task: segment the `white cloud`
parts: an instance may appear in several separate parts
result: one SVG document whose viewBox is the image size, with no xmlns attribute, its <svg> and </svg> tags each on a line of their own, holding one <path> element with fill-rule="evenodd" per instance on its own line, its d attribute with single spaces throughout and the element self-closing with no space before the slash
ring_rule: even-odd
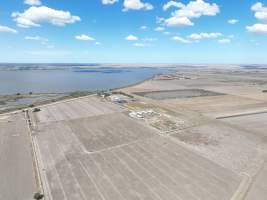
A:
<svg viewBox="0 0 267 200">
<path fill-rule="evenodd" d="M 254 11 L 260 11 L 262 9 L 263 5 L 261 2 L 258 2 L 256 3 L 251 6 L 251 10 Z"/>
<path fill-rule="evenodd" d="M 11 28 L 6 26 L 1 26 L 0 24 L 0 34 L 1 32 L 4 33 L 17 33 L 17 30 Z"/>
<path fill-rule="evenodd" d="M 214 16 L 218 14 L 220 10 L 219 9 L 218 5 L 214 3 L 212 4 L 204 2 L 204 0 L 195 0 L 197 1 L 192 1 L 188 3 L 190 4 L 184 5 L 180 8 L 182 9 L 177 10 L 176 13 L 177 16 L 181 17 L 198 18 L 204 15 L 205 16 Z"/>
<path fill-rule="evenodd" d="M 223 44 L 227 44 L 231 43 L 231 40 L 226 38 L 227 39 L 222 39 L 218 40 L 218 43 Z"/>
<path fill-rule="evenodd" d="M 172 40 L 178 42 L 187 44 L 192 42 L 191 41 L 186 39 L 179 36 L 175 36 L 171 38 Z"/>
<path fill-rule="evenodd" d="M 195 40 L 210 39 L 218 38 L 218 37 L 222 36 L 222 34 L 218 32 L 214 33 L 194 33 L 188 36 L 189 39 Z"/>
<path fill-rule="evenodd" d="M 50 44 L 48 39 L 38 36 L 27 36 L 23 38 L 26 40 L 30 40 L 40 42 L 40 44 L 46 47 L 47 48 L 51 49 L 55 47 L 54 45 Z"/>
<path fill-rule="evenodd" d="M 231 19 L 227 21 L 229 22 L 228 23 L 233 25 L 239 22 L 239 20 L 235 19 Z"/>
<path fill-rule="evenodd" d="M 101 43 L 99 42 L 95 42 L 95 45 L 101 45 Z"/>
<path fill-rule="evenodd" d="M 28 40 L 42 41 L 48 41 L 48 39 L 40 37 L 41 36 L 26 36 L 25 39 Z"/>
<path fill-rule="evenodd" d="M 147 30 L 149 28 L 146 26 L 141 26 L 140 29 L 143 30 Z"/>
<path fill-rule="evenodd" d="M 171 1 L 167 2 L 167 3 L 163 5 L 163 10 L 165 11 L 172 7 L 176 7 L 179 8 L 183 7 L 183 4 L 179 2 L 174 1 Z"/>
<path fill-rule="evenodd" d="M 53 25 L 60 26 L 64 26 L 67 24 L 71 24 L 80 21 L 80 17 L 71 15 L 71 13 L 67 11 L 57 10 L 44 6 L 37 7 L 33 6 L 28 9 L 23 12 L 24 13 L 14 12 L 13 11 L 12 16 L 16 22 L 19 27 L 25 28 L 36 27 L 40 27 L 42 22 L 43 23 L 49 23 Z"/>
<path fill-rule="evenodd" d="M 145 47 L 150 46 L 150 44 L 144 43 L 134 43 L 133 46 L 140 47 Z"/>
<path fill-rule="evenodd" d="M 267 25 L 265 24 L 255 24 L 251 26 L 247 26 L 246 28 L 248 32 L 262 34 L 267 34 Z"/>
<path fill-rule="evenodd" d="M 123 2 L 124 7 L 123 11 L 134 10 L 152 10 L 154 8 L 152 4 L 148 3 L 145 3 L 140 0 L 124 0 L 124 4 Z"/>
<path fill-rule="evenodd" d="M 255 4 L 251 7 L 251 10 L 255 12 L 255 17 L 259 20 L 265 23 L 267 23 L 267 7 L 264 7 L 262 3 L 259 2 Z"/>
<path fill-rule="evenodd" d="M 107 5 L 113 4 L 119 1 L 120 0 L 102 0 L 102 4 Z"/>
<path fill-rule="evenodd" d="M 250 26 L 247 26 L 246 28 L 248 32 L 262 34 L 267 34 L 267 7 L 263 7 L 265 6 L 260 2 L 256 3 L 257 4 L 252 5 L 251 10 L 255 12 L 255 18 L 259 20 L 260 22 L 261 23 L 257 23 Z"/>
<path fill-rule="evenodd" d="M 133 43 L 132 45 L 138 47 L 145 47 L 152 46 L 152 43 L 158 40 L 157 38 L 142 38 L 141 40 L 140 38 L 140 42 Z M 135 41 L 139 40 L 139 38 L 135 36 L 131 35 L 130 35 L 124 39 L 131 41 Z"/>
<path fill-rule="evenodd" d="M 165 28 L 163 27 L 156 27 L 154 30 L 154 31 L 161 32 L 165 30 Z"/>
<path fill-rule="evenodd" d="M 211 33 L 207 33 L 201 32 L 203 33 L 192 33 L 192 34 L 187 36 L 186 38 L 179 36 L 173 36 L 171 39 L 178 42 L 183 43 L 187 43 L 185 44 L 199 42 L 200 40 L 207 39 L 215 39 L 220 37 L 224 35 L 223 34 L 218 32 Z M 224 43 L 223 42 L 227 43 L 227 41 L 225 40 L 231 40 L 227 38 L 227 39 L 224 39 L 220 40 L 220 43 Z"/>
<path fill-rule="evenodd" d="M 157 24 L 161 24 L 166 20 L 164 18 L 156 16 L 156 22 Z"/>
<path fill-rule="evenodd" d="M 167 31 L 163 32 L 164 35 L 170 35 L 171 33 Z"/>
<path fill-rule="evenodd" d="M 202 16 L 213 16 L 217 15 L 220 11 L 219 6 L 215 3 L 211 3 L 213 4 L 208 3 L 203 0 L 197 0 L 193 1 L 190 1 L 187 5 L 180 3 L 175 4 L 172 2 L 171 4 L 169 1 L 169 5 L 175 6 L 179 8 L 177 10 L 173 12 L 171 17 L 165 20 L 165 24 L 168 26 L 192 26 L 195 24 L 190 20 L 194 18 L 199 18 Z M 171 6 L 165 6 L 165 8 L 169 8 Z"/>
<path fill-rule="evenodd" d="M 190 35 L 187 37 L 193 40 L 198 40 L 202 39 L 202 36 L 199 34 L 194 33 Z"/>
<path fill-rule="evenodd" d="M 78 40 L 87 41 L 95 41 L 95 39 L 94 38 L 84 34 L 80 35 L 78 35 L 74 37 Z"/>
<path fill-rule="evenodd" d="M 168 26 L 180 27 L 185 26 L 192 26 L 195 24 L 193 23 L 192 23 L 190 19 L 186 17 L 177 17 L 173 16 L 175 17 L 171 17 L 165 20 L 165 24 Z"/>
<path fill-rule="evenodd" d="M 40 0 L 24 0 L 24 3 L 28 5 L 34 6 L 38 6 L 42 4 Z"/>
<path fill-rule="evenodd" d="M 125 40 L 132 41 L 137 41 L 138 39 L 139 38 L 133 35 L 130 35 L 126 37 Z"/>
</svg>

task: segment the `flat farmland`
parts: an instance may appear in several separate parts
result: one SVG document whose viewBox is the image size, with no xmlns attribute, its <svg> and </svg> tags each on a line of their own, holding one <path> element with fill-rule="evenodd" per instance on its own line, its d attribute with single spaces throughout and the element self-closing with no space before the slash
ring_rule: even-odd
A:
<svg viewBox="0 0 267 200">
<path fill-rule="evenodd" d="M 161 75 L 137 85 L 121 89 L 122 93 L 110 91 L 106 91 L 103 96 L 94 95 L 52 103 L 38 107 L 40 111 L 30 108 L 26 113 L 20 112 L 10 115 L 0 115 L 0 178 L 4 180 L 0 184 L 0 200 L 32 199 L 32 195 L 42 187 L 46 200 L 204 200 L 266 200 L 267 160 L 267 141 L 266 137 L 267 123 L 267 93 L 263 91 L 267 86 L 266 78 L 263 74 L 235 68 L 231 69 L 194 68 L 194 69 L 182 69 L 167 75 Z M 33 154 L 36 161 L 41 180 L 35 180 L 33 162 Z M 128 97 L 126 101 L 114 101 L 109 95 L 113 95 L 120 100 L 124 95 Z M 31 144 L 34 148 L 31 153 Z"/>
<path fill-rule="evenodd" d="M 36 183 L 35 178 L 31 148 L 31 144 L 27 126 L 25 118 L 23 113 L 20 113 L 16 115 L 6 115 L 4 118 L 0 119 L 0 185 L 0 200 L 28 200 L 33 199 L 34 192 L 37 192 L 37 187 Z"/>
<path fill-rule="evenodd" d="M 251 112 L 267 110 L 267 103 L 263 101 L 249 98 L 241 97 L 233 95 L 220 95 L 216 96 L 208 96 L 191 98 L 175 99 L 170 99 L 164 100 L 161 102 L 173 107 L 173 109 L 178 109 L 176 108 L 182 107 L 205 115 L 214 118 L 235 114 L 247 112 Z"/>
<path fill-rule="evenodd" d="M 94 96 L 89 96 L 91 97 L 78 99 L 74 101 L 67 101 L 54 104 L 47 106 L 41 107 L 42 112 L 38 113 L 37 114 L 37 120 L 42 123 L 43 122 L 49 122 L 67 120 L 87 117 L 112 113 L 119 112 L 123 110 L 119 107 L 114 105 L 106 101 L 102 101 L 96 97 Z"/>
<path fill-rule="evenodd" d="M 43 162 L 41 168 L 44 173 L 44 181 L 47 185 L 46 198 L 50 200 L 60 199 L 65 200 L 85 200 L 90 199 L 113 200 L 140 200 L 146 199 L 157 200 L 211 200 L 230 199 L 242 181 L 242 176 L 199 155 L 179 144 L 170 136 L 161 136 L 159 131 L 140 121 L 129 117 L 118 105 L 109 103 L 107 108 L 101 99 L 88 97 L 88 103 L 95 102 L 92 112 L 88 106 L 85 114 L 79 118 L 73 117 L 68 112 L 74 112 L 75 106 L 62 117 L 56 117 L 52 120 L 39 120 L 43 112 L 59 109 L 66 105 L 56 104 L 46 107 L 39 112 L 35 113 L 36 121 L 34 132 L 40 152 L 40 158 Z M 76 100 L 67 105 L 71 106 L 76 103 L 81 107 L 80 100 Z M 47 112 L 51 116 L 55 113 Z"/>
<path fill-rule="evenodd" d="M 176 144 L 169 139 L 156 135 L 131 143 L 124 144 L 88 153 L 86 148 L 82 143 L 79 138 L 73 135 L 69 132 L 60 132 L 56 129 L 47 132 L 43 132 L 38 141 L 41 151 L 42 160 L 46 160 L 44 167 L 49 185 L 50 199 L 73 199 L 71 200 L 92 199 L 114 200 L 123 199 L 156 199 L 160 200 L 201 199 L 205 200 L 214 199 L 229 199 L 240 184 L 241 177 L 235 173 L 193 153 Z M 143 126 L 143 134 L 148 130 Z M 73 141 L 68 141 L 71 136 Z"/>
<path fill-rule="evenodd" d="M 265 142 L 267 141 L 267 112 L 262 113 L 258 112 L 260 113 L 255 113 L 239 115 L 234 116 L 236 115 L 226 117 L 221 119 L 221 120 L 230 124 L 232 124 L 250 132 L 253 135 L 260 138 Z"/>
<path fill-rule="evenodd" d="M 251 189 L 248 193 L 247 198 L 246 196 L 245 200 L 253 200 L 258 199 L 262 200 L 266 199 L 267 193 L 267 185 L 266 181 L 267 177 L 267 163 L 265 162 L 259 173 L 258 172 L 257 178 L 251 187 Z"/>
<path fill-rule="evenodd" d="M 223 94 L 205 90 L 199 89 L 185 89 L 183 90 L 165 90 L 146 92 L 139 92 L 134 94 L 136 94 L 145 97 L 157 100 L 171 99 L 182 98 L 189 98 L 205 96 L 214 96 L 223 95 Z"/>
<path fill-rule="evenodd" d="M 190 149 L 212 161 L 228 169 L 230 169 L 236 172 L 244 172 L 249 174 L 254 175 L 261 166 L 262 162 L 264 159 L 265 152 L 263 149 L 265 145 L 260 138 L 256 137 L 249 132 L 234 126 L 230 126 L 226 123 L 214 122 L 214 121 L 202 125 L 190 128 L 180 131 L 169 136 L 179 141 L 179 143 L 185 147 Z"/>
<path fill-rule="evenodd" d="M 153 136 L 155 134 L 153 129 L 146 127 L 140 123 L 130 118 L 126 115 L 122 113 L 116 113 L 116 115 L 112 114 L 96 116 L 92 117 L 54 123 L 40 125 L 39 127 L 42 134 L 41 137 L 45 134 L 49 134 L 51 131 L 59 134 L 64 133 L 68 136 L 68 140 L 64 141 L 67 144 L 72 144 L 74 140 L 80 142 L 76 145 L 83 147 L 87 152 L 91 152 L 100 151 L 107 148 L 111 148 L 115 146 L 122 145 L 130 143 Z"/>
</svg>

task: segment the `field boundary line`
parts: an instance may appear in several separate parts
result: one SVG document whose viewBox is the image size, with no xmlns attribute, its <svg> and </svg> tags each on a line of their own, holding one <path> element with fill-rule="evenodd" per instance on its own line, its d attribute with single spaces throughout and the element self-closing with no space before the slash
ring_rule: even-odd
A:
<svg viewBox="0 0 267 200">
<path fill-rule="evenodd" d="M 240 174 L 244 177 L 243 178 L 240 184 L 237 189 L 233 195 L 230 200 L 244 200 L 249 190 L 252 183 L 252 179 L 249 174 L 245 173 L 242 173 Z"/>
<path fill-rule="evenodd" d="M 43 199 L 46 200 L 52 200 L 51 196 L 50 191 L 48 188 L 48 186 L 47 181 L 43 182 L 46 178 L 45 174 L 42 173 L 45 173 L 41 170 L 43 166 L 42 160 L 40 158 L 40 151 L 36 140 L 36 136 L 33 135 L 33 131 L 32 130 L 33 126 L 33 122 L 30 117 L 29 112 L 29 110 L 26 110 L 25 113 L 25 117 L 29 133 L 30 140 L 31 144 L 31 148 L 33 157 L 33 164 L 35 177 L 38 191 L 36 192 L 39 192 L 44 195 Z"/>
<path fill-rule="evenodd" d="M 223 119 L 232 118 L 239 117 L 248 116 L 252 115 L 263 114 L 267 113 L 267 110 L 263 111 L 255 112 L 248 113 L 244 113 L 232 115 L 226 116 L 216 117 L 216 119 Z"/>
</svg>

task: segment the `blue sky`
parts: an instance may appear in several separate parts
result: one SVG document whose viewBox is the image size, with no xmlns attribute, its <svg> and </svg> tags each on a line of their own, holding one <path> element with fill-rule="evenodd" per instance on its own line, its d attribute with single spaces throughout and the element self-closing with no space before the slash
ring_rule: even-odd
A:
<svg viewBox="0 0 267 200">
<path fill-rule="evenodd" d="M 62 62 L 85 63 L 178 63 L 267 63 L 267 1 L 241 0 L 230 1 L 226 0 L 178 0 L 174 1 L 168 0 L 71 0 L 0 0 L 0 62 Z"/>
</svg>

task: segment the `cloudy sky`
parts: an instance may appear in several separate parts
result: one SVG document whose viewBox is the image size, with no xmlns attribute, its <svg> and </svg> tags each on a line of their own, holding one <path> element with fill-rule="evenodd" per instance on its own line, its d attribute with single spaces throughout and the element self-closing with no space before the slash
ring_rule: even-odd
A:
<svg viewBox="0 0 267 200">
<path fill-rule="evenodd" d="M 0 0 L 0 62 L 73 62 L 77 63 L 100 62 L 131 63 L 267 63 L 267 1 L 241 0 L 179 0 L 173 1 L 165 0 L 32 0 Z"/>
</svg>

